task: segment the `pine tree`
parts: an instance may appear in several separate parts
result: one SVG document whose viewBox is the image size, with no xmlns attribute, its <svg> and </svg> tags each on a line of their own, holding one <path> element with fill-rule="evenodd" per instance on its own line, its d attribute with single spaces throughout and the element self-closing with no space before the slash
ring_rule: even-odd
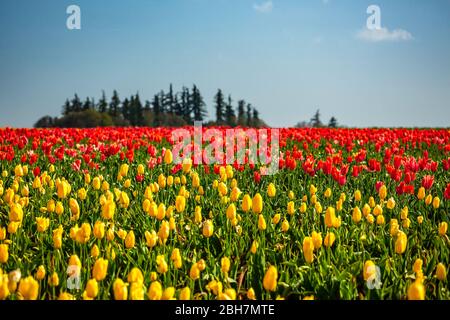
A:
<svg viewBox="0 0 450 320">
<path fill-rule="evenodd" d="M 112 95 L 111 101 L 109 105 L 109 113 L 112 117 L 116 117 L 119 116 L 120 111 L 120 107 L 121 103 L 120 99 L 116 90 L 113 91 L 113 97 Z"/>
<path fill-rule="evenodd" d="M 338 123 L 336 118 L 333 116 L 332 116 L 329 122 L 328 127 L 332 128 L 336 128 L 338 127 Z"/>
<path fill-rule="evenodd" d="M 134 110 L 133 108 L 134 113 L 134 117 L 135 125 L 140 126 L 143 124 L 143 107 L 141 102 L 140 99 L 139 93 L 137 93 L 134 100 Z"/>
<path fill-rule="evenodd" d="M 197 85 L 193 85 L 192 94 L 192 107 L 195 121 L 203 121 L 207 115 L 207 112 L 205 107 L 206 105 L 202 96 L 199 90 L 196 86 Z"/>
<path fill-rule="evenodd" d="M 82 110 L 87 110 L 92 109 L 92 103 L 89 97 L 87 97 L 82 107 Z"/>
<path fill-rule="evenodd" d="M 228 101 L 226 105 L 225 112 L 225 117 L 227 125 L 231 126 L 235 126 L 236 124 L 236 116 L 233 108 L 232 103 L 231 95 L 228 96 Z"/>
<path fill-rule="evenodd" d="M 250 127 L 252 126 L 252 113 L 251 115 L 252 108 L 250 103 L 248 104 L 247 105 L 246 120 L 246 124 L 249 128 Z"/>
<path fill-rule="evenodd" d="M 174 97 L 173 88 L 172 84 L 170 84 L 169 91 L 166 97 L 164 104 L 165 104 L 165 108 L 167 111 L 168 112 L 172 114 L 175 113 L 175 101 Z"/>
<path fill-rule="evenodd" d="M 75 93 L 74 97 L 71 102 L 72 107 L 71 108 L 71 112 L 78 112 L 82 111 L 82 105 L 81 101 L 76 93 Z"/>
<path fill-rule="evenodd" d="M 147 112 L 151 110 L 151 105 L 150 101 L 146 100 L 145 102 L 144 111 L 148 111 Z"/>
<path fill-rule="evenodd" d="M 102 91 L 102 97 L 99 101 L 98 106 L 98 110 L 100 113 L 104 113 L 107 112 L 108 104 L 106 98 L 105 93 L 106 92 Z"/>
<path fill-rule="evenodd" d="M 121 107 L 122 114 L 124 119 L 130 121 L 131 124 L 130 117 L 130 100 L 127 98 L 126 97 L 122 104 L 122 109 Z"/>
<path fill-rule="evenodd" d="M 72 113 L 72 106 L 69 100 L 70 99 L 66 99 L 65 104 L 64 103 L 62 114 L 64 115 L 68 115 L 71 111 Z"/>
<path fill-rule="evenodd" d="M 217 125 L 221 125 L 224 124 L 224 120 L 225 112 L 224 113 L 225 106 L 224 97 L 222 92 L 221 89 L 218 89 L 218 91 L 214 98 L 215 103 L 216 115 L 216 121 Z"/>
<path fill-rule="evenodd" d="M 311 125 L 314 127 L 322 127 L 323 125 L 320 118 L 320 111 L 319 108 L 311 119 Z"/>
<path fill-rule="evenodd" d="M 153 101 L 152 100 L 154 119 L 154 125 L 157 126 L 161 126 L 161 118 L 162 110 L 160 101 L 160 97 L 159 95 L 155 95 Z"/>
<path fill-rule="evenodd" d="M 192 114 L 192 99 L 188 88 L 184 87 L 182 88 L 181 97 L 181 115 L 185 122 L 188 123 L 192 123 L 191 112 Z"/>
<path fill-rule="evenodd" d="M 255 108 L 253 108 L 252 123 L 252 124 L 254 127 L 258 127 L 260 126 L 259 113 Z"/>
<path fill-rule="evenodd" d="M 245 100 L 239 100 L 238 103 L 238 118 L 237 122 L 239 126 L 245 126 L 246 122 L 245 108 L 246 104 Z"/>
</svg>

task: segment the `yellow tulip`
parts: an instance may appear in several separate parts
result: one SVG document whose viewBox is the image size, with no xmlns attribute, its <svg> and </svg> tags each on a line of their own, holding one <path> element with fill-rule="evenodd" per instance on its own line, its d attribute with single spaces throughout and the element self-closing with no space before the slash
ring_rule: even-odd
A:
<svg viewBox="0 0 450 320">
<path fill-rule="evenodd" d="M 394 209 L 396 204 L 395 200 L 391 197 L 391 199 L 390 197 L 387 203 L 387 208 L 390 210 Z"/>
<path fill-rule="evenodd" d="M 288 202 L 287 207 L 287 211 L 289 215 L 293 215 L 295 212 L 295 203 L 293 201 L 289 201 L 291 202 Z"/>
<path fill-rule="evenodd" d="M 362 216 L 361 209 L 360 211 L 359 207 L 355 207 L 353 210 L 352 217 L 353 222 L 358 223 L 361 221 Z"/>
<path fill-rule="evenodd" d="M 441 281 L 445 281 L 447 277 L 447 273 L 446 268 L 443 263 L 438 263 L 436 270 L 436 275 L 437 279 Z"/>
<path fill-rule="evenodd" d="M 276 189 L 274 184 L 272 183 L 271 182 L 268 186 L 267 191 L 267 195 L 271 198 L 275 197 L 276 193 Z"/>
<path fill-rule="evenodd" d="M 109 261 L 102 258 L 99 258 L 95 263 L 92 271 L 92 275 L 95 280 L 100 281 L 104 280 L 107 274 L 108 262 Z"/>
<path fill-rule="evenodd" d="M 303 252 L 305 259 L 307 263 L 312 263 L 314 259 L 313 250 L 314 252 L 314 243 L 312 238 L 310 237 L 305 237 L 303 241 Z"/>
<path fill-rule="evenodd" d="M 287 232 L 289 229 L 289 223 L 286 219 L 284 220 L 283 221 L 281 227 L 282 232 Z"/>
<path fill-rule="evenodd" d="M 173 158 L 172 151 L 170 149 L 166 149 L 164 155 L 164 160 L 165 164 L 171 164 L 173 162 Z"/>
<path fill-rule="evenodd" d="M 176 204 L 175 206 L 178 213 L 184 212 L 186 204 L 186 198 L 184 196 L 180 196 L 180 195 L 176 197 Z"/>
<path fill-rule="evenodd" d="M 332 232 L 328 233 L 325 237 L 324 241 L 324 245 L 327 247 L 332 247 L 334 243 L 336 238 L 334 233 Z"/>
<path fill-rule="evenodd" d="M 270 291 L 276 291 L 277 285 L 278 274 L 277 270 L 275 266 L 270 266 L 266 272 L 264 276 L 263 282 L 263 286 L 265 290 Z"/>
<path fill-rule="evenodd" d="M 417 196 L 419 200 L 423 200 L 425 198 L 426 194 L 425 189 L 424 187 L 420 187 L 418 191 L 418 192 Z"/>
<path fill-rule="evenodd" d="M 135 267 L 128 273 L 127 280 L 130 283 L 139 283 L 143 284 L 144 282 L 144 278 L 142 272 L 139 268 Z"/>
<path fill-rule="evenodd" d="M 251 300 L 256 300 L 256 297 L 255 292 L 253 288 L 250 288 L 248 289 L 246 294 L 248 299 Z"/>
<path fill-rule="evenodd" d="M 50 285 L 50 286 L 55 287 L 59 285 L 59 278 L 57 273 L 55 272 L 53 272 L 49 277 L 48 281 Z"/>
<path fill-rule="evenodd" d="M 242 202 L 242 210 L 245 212 L 249 212 L 251 209 L 252 205 L 252 201 L 251 197 L 247 194 L 245 195 L 244 196 Z"/>
<path fill-rule="evenodd" d="M 95 299 L 93 298 L 97 297 L 99 289 L 98 288 L 98 282 L 95 280 L 97 279 L 89 279 L 86 285 L 85 292 L 86 296 L 90 299 Z"/>
<path fill-rule="evenodd" d="M 229 220 L 232 220 L 236 218 L 236 207 L 234 203 L 231 203 L 228 207 L 226 211 L 226 215 Z"/>
<path fill-rule="evenodd" d="M 395 244 L 395 252 L 398 254 L 402 254 L 405 252 L 407 245 L 407 238 L 406 234 L 402 231 L 399 231 L 397 234 L 397 238 Z"/>
<path fill-rule="evenodd" d="M 273 224 L 276 224 L 274 225 L 278 224 L 281 218 L 281 215 L 280 214 L 276 214 L 272 219 Z"/>
<path fill-rule="evenodd" d="M 7 244 L 0 244 L 0 263 L 6 263 L 8 261 L 9 253 L 8 249 L 9 249 Z"/>
<path fill-rule="evenodd" d="M 381 206 L 380 205 L 376 205 L 373 211 L 373 214 L 376 216 L 383 214 L 383 210 Z"/>
<path fill-rule="evenodd" d="M 357 202 L 361 201 L 362 197 L 361 192 L 360 190 L 356 190 L 354 194 L 355 201 L 359 201 Z"/>
<path fill-rule="evenodd" d="M 36 217 L 37 231 L 40 232 L 44 232 L 48 229 L 50 221 L 48 218 L 40 217 Z"/>
<path fill-rule="evenodd" d="M 259 246 L 257 241 L 255 239 L 252 243 L 251 248 L 251 250 L 250 250 L 252 254 L 255 254 L 258 248 L 258 246 Z"/>
<path fill-rule="evenodd" d="M 423 261 L 423 260 L 419 258 L 415 260 L 413 267 L 413 271 L 416 273 L 418 273 L 422 271 Z"/>
<path fill-rule="evenodd" d="M 421 281 L 418 281 L 416 280 L 409 286 L 407 294 L 408 296 L 408 300 L 424 300 L 425 298 L 425 288 Z"/>
<path fill-rule="evenodd" d="M 161 300 L 173 300 L 174 298 L 173 299 L 175 292 L 175 288 L 173 287 L 167 287 L 163 292 L 161 298 Z"/>
<path fill-rule="evenodd" d="M 204 237 L 208 238 L 212 236 L 214 231 L 214 228 L 212 220 L 207 220 L 203 223 L 203 227 L 202 232 Z"/>
<path fill-rule="evenodd" d="M 230 268 L 230 259 L 227 257 L 223 257 L 221 260 L 221 271 L 224 273 L 228 273 Z"/>
<path fill-rule="evenodd" d="M 179 299 L 184 301 L 189 300 L 190 300 L 191 292 L 189 287 L 184 287 L 186 288 L 181 289 Z"/>
<path fill-rule="evenodd" d="M 252 207 L 253 213 L 258 214 L 259 214 L 262 212 L 263 208 L 263 201 L 261 195 L 258 193 L 253 197 L 252 202 Z"/>
<path fill-rule="evenodd" d="M 75 221 L 79 219 L 80 213 L 80 209 L 77 200 L 73 198 L 70 198 L 69 203 L 69 205 L 71 213 L 71 220 Z"/>
<path fill-rule="evenodd" d="M 434 209 L 438 209 L 440 206 L 440 198 L 438 197 L 434 197 L 433 202 L 432 201 L 433 207 Z"/>
<path fill-rule="evenodd" d="M 266 229 L 266 223 L 263 215 L 261 214 L 259 214 L 258 219 L 258 229 L 263 231 L 264 230 Z"/>
<path fill-rule="evenodd" d="M 320 233 L 313 231 L 311 236 L 313 243 L 315 251 L 316 250 L 320 249 L 322 245 L 322 237 L 321 233 Z"/>
<path fill-rule="evenodd" d="M 19 297 L 25 300 L 36 300 L 38 296 L 39 290 L 39 283 L 31 276 L 26 277 L 28 278 L 21 279 L 19 285 L 18 289 Z"/>
<path fill-rule="evenodd" d="M 37 270 L 36 275 L 36 279 L 39 280 L 43 280 L 45 277 L 46 271 L 44 266 L 42 265 L 40 265 Z"/>
<path fill-rule="evenodd" d="M 117 300 L 127 300 L 128 294 L 128 290 L 127 286 L 121 279 L 117 278 L 114 282 L 113 285 L 114 299 Z"/>
<path fill-rule="evenodd" d="M 381 200 L 384 200 L 387 196 L 387 187 L 384 185 L 383 184 L 379 190 L 379 196 Z"/>
<path fill-rule="evenodd" d="M 168 266 L 164 256 L 162 255 L 158 255 L 156 259 L 157 269 L 158 273 L 164 274 L 165 273 L 168 271 Z"/>
<path fill-rule="evenodd" d="M 363 271 L 363 275 L 364 281 L 366 281 L 372 277 L 376 272 L 376 267 L 373 261 L 369 260 L 367 260 L 364 264 Z"/>
<path fill-rule="evenodd" d="M 441 222 L 439 225 L 438 231 L 440 236 L 444 236 L 447 232 L 448 228 L 448 226 L 447 222 Z"/>
</svg>

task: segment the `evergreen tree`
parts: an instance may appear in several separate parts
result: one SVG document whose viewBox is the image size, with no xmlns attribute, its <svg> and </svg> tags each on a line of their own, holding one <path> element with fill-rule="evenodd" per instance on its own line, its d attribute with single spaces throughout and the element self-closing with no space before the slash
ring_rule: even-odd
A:
<svg viewBox="0 0 450 320">
<path fill-rule="evenodd" d="M 170 84 L 169 91 L 167 95 L 166 94 L 165 105 L 165 110 L 170 113 L 172 114 L 175 113 L 175 101 L 174 97 L 173 88 L 172 84 Z"/>
<path fill-rule="evenodd" d="M 102 97 L 99 101 L 98 106 L 98 110 L 100 113 L 104 113 L 107 112 L 108 104 L 106 98 L 105 93 L 106 92 L 102 91 Z"/>
<path fill-rule="evenodd" d="M 253 108 L 252 123 L 252 124 L 254 127 L 258 127 L 260 126 L 259 113 L 255 108 Z"/>
<path fill-rule="evenodd" d="M 206 105 L 202 96 L 196 85 L 194 85 L 192 91 L 192 107 L 195 121 L 203 121 L 207 115 L 207 112 L 205 107 Z"/>
<path fill-rule="evenodd" d="M 146 100 L 145 102 L 144 111 L 151 111 L 151 105 L 150 101 Z"/>
<path fill-rule="evenodd" d="M 130 100 L 127 98 L 126 97 L 122 104 L 122 115 L 124 119 L 130 121 L 131 124 L 130 117 Z"/>
<path fill-rule="evenodd" d="M 82 105 L 81 101 L 76 93 L 75 93 L 74 97 L 71 102 L 71 112 L 78 112 L 82 111 Z"/>
<path fill-rule="evenodd" d="M 311 121 L 310 121 L 312 126 L 315 127 L 321 127 L 323 125 L 320 118 L 320 111 L 319 108 L 311 119 Z"/>
<path fill-rule="evenodd" d="M 219 126 L 220 125 L 224 124 L 225 109 L 225 105 L 223 93 L 222 93 L 221 89 L 218 89 L 218 91 L 214 98 L 216 113 L 216 122 Z"/>
<path fill-rule="evenodd" d="M 134 125 L 141 126 L 143 123 L 143 107 L 141 102 L 140 99 L 139 93 L 137 93 L 135 97 L 134 102 L 133 114 L 135 123 Z"/>
<path fill-rule="evenodd" d="M 235 126 L 236 124 L 236 116 L 233 108 L 232 103 L 231 95 L 228 96 L 228 101 L 226 105 L 225 112 L 225 117 L 227 125 L 231 126 Z"/>
<path fill-rule="evenodd" d="M 92 103 L 89 97 L 87 97 L 82 107 L 82 110 L 86 110 L 93 109 L 92 107 Z"/>
<path fill-rule="evenodd" d="M 191 115 L 192 111 L 192 99 L 190 95 L 189 89 L 185 87 L 182 88 L 181 99 L 181 115 L 185 122 L 189 124 L 192 123 Z"/>
<path fill-rule="evenodd" d="M 238 117 L 237 122 L 239 126 L 245 126 L 246 122 L 246 118 L 245 111 L 246 102 L 243 100 L 239 100 L 238 103 Z"/>
<path fill-rule="evenodd" d="M 251 115 L 252 108 L 250 103 L 248 104 L 247 104 L 246 121 L 246 125 L 249 127 L 251 127 L 252 123 L 252 113 Z"/>
<path fill-rule="evenodd" d="M 112 117 L 116 117 L 119 116 L 120 111 L 120 107 L 121 103 L 120 99 L 116 90 L 113 91 L 113 97 L 112 95 L 111 101 L 109 105 L 109 113 Z"/>
<path fill-rule="evenodd" d="M 328 127 L 332 128 L 336 128 L 338 127 L 338 123 L 336 118 L 333 116 L 332 116 L 329 122 Z"/>
<path fill-rule="evenodd" d="M 154 121 L 154 125 L 156 126 L 160 126 L 162 117 L 161 118 L 162 112 L 162 110 L 160 101 L 160 97 L 159 95 L 155 95 L 152 103 L 153 107 Z"/>
<path fill-rule="evenodd" d="M 69 100 L 70 99 L 66 99 L 65 104 L 64 103 L 62 114 L 65 115 L 70 114 L 68 113 L 72 112 L 72 106 Z"/>
</svg>

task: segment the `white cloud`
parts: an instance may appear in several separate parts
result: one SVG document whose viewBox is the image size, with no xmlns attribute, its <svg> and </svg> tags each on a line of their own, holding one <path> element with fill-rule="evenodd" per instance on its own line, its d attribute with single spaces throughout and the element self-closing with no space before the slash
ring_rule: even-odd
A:
<svg viewBox="0 0 450 320">
<path fill-rule="evenodd" d="M 401 29 L 396 29 L 391 31 L 386 28 L 383 28 L 371 30 L 364 28 L 357 33 L 357 38 L 364 41 L 373 42 L 391 41 L 392 42 L 413 40 L 414 39 L 411 33 L 405 30 Z"/>
<path fill-rule="evenodd" d="M 255 3 L 253 6 L 254 10 L 261 13 L 270 13 L 273 9 L 273 5 L 272 1 L 268 1 L 258 4 Z"/>
</svg>

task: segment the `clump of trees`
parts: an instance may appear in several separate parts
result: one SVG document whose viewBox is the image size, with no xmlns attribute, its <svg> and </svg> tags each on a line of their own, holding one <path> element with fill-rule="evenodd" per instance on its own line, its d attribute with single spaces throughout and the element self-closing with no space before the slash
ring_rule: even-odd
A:
<svg viewBox="0 0 450 320">
<path fill-rule="evenodd" d="M 191 125 L 196 121 L 204 122 L 208 114 L 203 97 L 195 83 L 191 88 L 183 87 L 180 92 L 174 92 L 172 84 L 167 92 L 161 91 L 153 96 L 151 101 L 142 102 L 139 93 L 121 100 L 117 91 L 114 90 L 111 99 L 107 100 L 104 90 L 100 99 L 96 104 L 95 98 L 86 98 L 83 102 L 76 93 L 72 99 L 67 99 L 62 109 L 62 116 L 54 118 L 48 116 L 44 116 L 36 122 L 35 127 L 73 127 L 82 128 L 104 126 L 148 126 L 152 127 L 165 126 L 176 127 L 180 126 Z M 209 121 L 206 125 L 242 126 L 255 127 L 267 126 L 259 117 L 259 112 L 248 103 L 243 100 L 239 100 L 235 111 L 230 94 L 226 99 L 220 88 L 214 98 L 214 107 L 216 111 L 216 121 Z"/>
<path fill-rule="evenodd" d="M 304 121 L 297 123 L 296 127 L 298 128 L 307 127 L 322 128 L 324 127 L 335 128 L 339 127 L 336 117 L 332 116 L 329 121 L 327 126 L 324 124 L 321 119 L 321 114 L 319 109 L 318 109 L 310 120 L 309 122 Z"/>
</svg>

